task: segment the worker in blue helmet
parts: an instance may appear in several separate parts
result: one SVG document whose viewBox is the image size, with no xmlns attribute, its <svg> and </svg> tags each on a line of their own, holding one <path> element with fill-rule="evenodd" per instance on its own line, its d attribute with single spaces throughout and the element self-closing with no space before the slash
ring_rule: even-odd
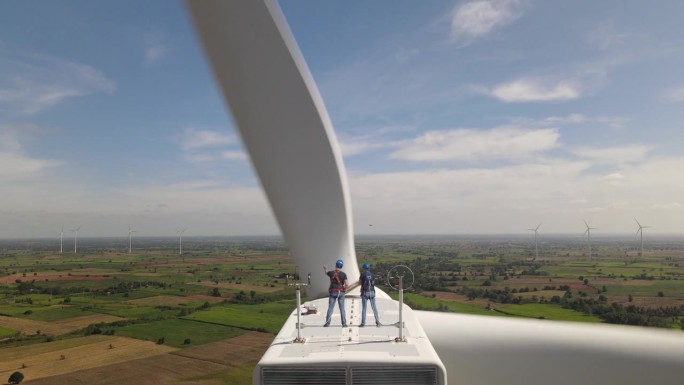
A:
<svg viewBox="0 0 684 385">
<path fill-rule="evenodd" d="M 366 318 L 367 300 L 370 301 L 377 327 L 381 326 L 378 314 L 375 298 L 375 284 L 374 275 L 370 271 L 370 266 L 368 263 L 364 263 L 362 267 L 364 271 L 361 274 L 360 280 L 362 308 L 361 312 L 362 316 L 360 327 L 364 327 L 365 325 Z"/>
<path fill-rule="evenodd" d="M 343 260 L 337 260 L 335 269 L 329 272 L 326 264 L 323 267 L 325 274 L 330 278 L 329 297 L 329 306 L 326 317 L 325 327 L 328 327 L 330 324 L 335 305 L 336 301 L 339 306 L 342 326 L 347 327 L 345 307 L 344 307 L 345 291 L 348 285 L 347 275 L 341 270 L 343 266 Z"/>
</svg>

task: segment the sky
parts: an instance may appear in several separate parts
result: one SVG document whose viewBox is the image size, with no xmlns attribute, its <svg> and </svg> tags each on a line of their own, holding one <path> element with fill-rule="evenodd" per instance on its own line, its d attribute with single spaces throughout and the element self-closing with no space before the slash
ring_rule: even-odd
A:
<svg viewBox="0 0 684 385">
<path fill-rule="evenodd" d="M 342 148 L 350 187 L 355 233 L 363 235 L 398 234 L 527 234 L 541 222 L 540 233 L 583 235 L 586 219 L 595 238 L 605 234 L 636 234 L 635 218 L 653 234 L 684 234 L 684 23 L 684 2 L 521 0 L 439 1 L 339 1 L 283 0 L 279 3 L 319 88 Z M 81 225 L 79 236 L 126 236 L 130 226 L 144 236 L 174 236 L 177 229 L 187 228 L 185 235 L 276 235 L 279 230 L 204 58 L 183 3 L 171 1 L 8 0 L 0 5 L 0 238 L 53 237 Z"/>
</svg>

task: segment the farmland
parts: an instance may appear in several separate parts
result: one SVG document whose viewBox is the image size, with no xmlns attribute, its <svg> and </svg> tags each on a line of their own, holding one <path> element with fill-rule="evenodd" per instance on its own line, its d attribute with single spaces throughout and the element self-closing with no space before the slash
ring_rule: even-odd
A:
<svg viewBox="0 0 684 385">
<path fill-rule="evenodd" d="M 98 383 L 106 376 L 108 383 L 169 383 L 232 384 L 251 383 L 251 370 L 294 307 L 294 294 L 285 275 L 293 276 L 297 270 L 282 241 L 268 238 L 242 239 L 189 239 L 182 256 L 174 248 L 172 240 L 141 239 L 131 255 L 115 247 L 113 240 L 84 239 L 81 253 L 55 253 L 50 241 L 23 243 L 19 241 L 0 242 L 0 350 L 0 377 L 20 369 L 29 384 Z M 672 238 L 653 242 L 642 257 L 629 242 L 613 239 L 597 240 L 591 256 L 586 255 L 582 242 L 560 238 L 548 241 L 537 258 L 529 238 L 388 237 L 371 239 L 357 238 L 358 261 L 372 263 L 379 287 L 397 296 L 384 282 L 390 268 L 399 264 L 410 266 L 415 276 L 413 287 L 405 294 L 406 303 L 416 309 L 493 316 L 584 322 L 605 322 L 681 329 L 684 312 L 684 242 Z M 139 373 L 146 373 L 145 381 L 140 381 Z"/>
</svg>

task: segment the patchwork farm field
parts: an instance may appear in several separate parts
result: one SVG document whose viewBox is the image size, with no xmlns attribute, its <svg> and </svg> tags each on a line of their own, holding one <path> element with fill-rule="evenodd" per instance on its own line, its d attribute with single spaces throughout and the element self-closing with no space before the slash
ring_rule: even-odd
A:
<svg viewBox="0 0 684 385">
<path fill-rule="evenodd" d="M 21 347 L 5 351 L 0 348 L 0 377 L 5 378 L 15 371 L 20 370 L 27 379 L 35 379 L 63 374 L 132 360 L 167 353 L 176 349 L 171 347 L 140 340 L 122 337 L 98 336 L 90 336 Z"/>
<path fill-rule="evenodd" d="M 128 383 L 140 385 L 174 384 L 203 384 L 207 385 L 224 384 L 246 385 L 251 383 L 251 370 L 273 339 L 272 335 L 254 332 L 249 332 L 241 336 L 217 342 L 195 347 L 118 363 L 107 364 L 97 367 L 27 382 L 32 385 L 57 385 L 90 384 L 113 385 Z"/>
<path fill-rule="evenodd" d="M 155 384 L 251 384 L 251 370 L 295 307 L 294 290 L 288 284 L 297 271 L 282 241 L 231 241 L 191 242 L 182 256 L 171 248 L 149 248 L 131 254 L 93 248 L 80 254 L 0 248 L 0 376 L 21 370 L 27 384 L 120 383 Z M 385 285 L 387 271 L 401 263 L 414 271 L 414 286 L 404 294 L 407 304 L 415 309 L 481 315 L 581 322 L 608 322 L 681 329 L 684 325 L 684 241 L 661 251 L 650 251 L 642 257 L 612 241 L 596 245 L 593 259 L 583 254 L 582 245 L 563 240 L 550 252 L 533 259 L 529 240 L 509 239 L 497 246 L 496 240 L 470 239 L 408 239 L 396 238 L 357 242 L 358 259 L 371 263 L 378 278 L 378 287 L 396 298 L 396 292 Z"/>
</svg>

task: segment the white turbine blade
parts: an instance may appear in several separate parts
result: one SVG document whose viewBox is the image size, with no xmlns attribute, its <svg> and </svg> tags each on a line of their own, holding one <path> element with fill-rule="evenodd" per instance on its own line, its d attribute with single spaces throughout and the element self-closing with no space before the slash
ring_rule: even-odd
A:
<svg viewBox="0 0 684 385">
<path fill-rule="evenodd" d="M 666 384 L 680 383 L 684 370 L 684 336 L 681 332 L 612 325 L 605 325 L 466 315 L 450 313 L 413 311 L 447 370 L 448 383 L 476 385 L 504 384 L 511 385 L 547 384 L 562 385 L 591 384 L 641 385 L 653 383 Z M 592 368 L 589 370 L 577 370 L 577 368 Z"/>
<path fill-rule="evenodd" d="M 641 228 L 643 227 L 636 218 L 634 218 L 640 229 Z"/>
<path fill-rule="evenodd" d="M 535 232 L 539 229 L 542 223 L 540 222 L 538 226 L 535 228 Z"/>
<path fill-rule="evenodd" d="M 321 264 L 333 265 L 336 259 L 343 259 L 350 283 L 357 280 L 359 275 L 354 247 L 350 202 L 346 176 L 339 147 L 321 97 L 277 4 L 270 1 L 241 1 L 203 0 L 187 2 L 217 81 L 226 99 L 285 239 L 301 272 L 312 272 L 311 286 L 306 287 L 310 298 L 326 296 L 330 280 L 322 273 Z"/>
</svg>

